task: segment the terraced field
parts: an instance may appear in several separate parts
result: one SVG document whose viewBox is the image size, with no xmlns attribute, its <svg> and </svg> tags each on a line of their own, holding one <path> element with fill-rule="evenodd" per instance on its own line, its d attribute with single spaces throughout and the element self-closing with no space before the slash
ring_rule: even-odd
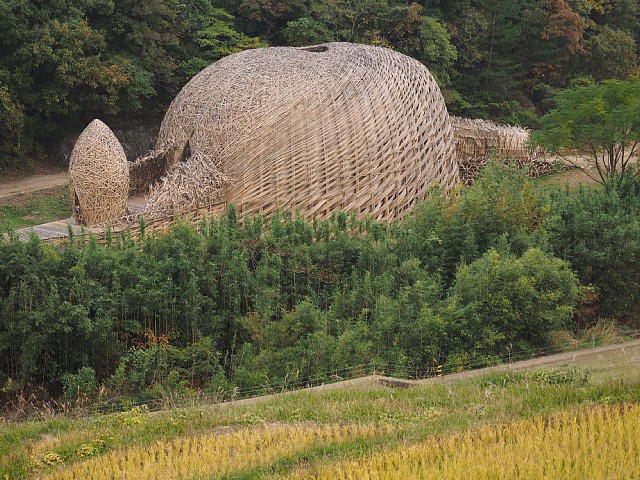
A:
<svg viewBox="0 0 640 480">
<path fill-rule="evenodd" d="M 0 426 L 0 478 L 86 479 L 305 478 L 528 478 L 634 478 L 640 475 L 640 439 L 635 428 L 640 421 L 640 384 L 637 347 L 577 358 L 572 363 L 539 370 L 488 372 L 479 377 L 414 386 L 402 389 L 364 383 L 341 390 L 301 392 L 274 396 L 262 401 L 203 406 L 153 413 L 139 407 L 123 413 L 89 418 L 55 418 Z"/>
</svg>

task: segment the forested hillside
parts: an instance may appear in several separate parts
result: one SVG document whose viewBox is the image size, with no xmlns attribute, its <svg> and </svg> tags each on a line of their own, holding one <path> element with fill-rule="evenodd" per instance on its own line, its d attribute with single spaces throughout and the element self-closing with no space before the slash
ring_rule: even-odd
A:
<svg viewBox="0 0 640 480">
<path fill-rule="evenodd" d="M 568 86 L 627 76 L 638 72 L 638 45 L 640 41 L 640 6 L 636 0 L 469 0 L 407 2 L 387 0 L 54 0 L 45 3 L 32 0 L 4 0 L 0 5 L 0 168 L 17 164 L 26 156 L 52 155 L 61 134 L 80 129 L 97 116 L 116 126 L 159 118 L 177 91 L 201 68 L 227 54 L 247 48 L 270 45 L 301 45 L 332 41 L 346 41 L 388 46 L 420 60 L 433 72 L 444 92 L 451 113 L 533 126 L 538 115 L 550 107 L 551 93 Z"/>
</svg>

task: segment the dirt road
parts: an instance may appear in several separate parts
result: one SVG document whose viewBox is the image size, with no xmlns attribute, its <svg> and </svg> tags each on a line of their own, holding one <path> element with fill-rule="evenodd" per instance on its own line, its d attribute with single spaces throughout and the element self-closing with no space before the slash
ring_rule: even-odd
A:
<svg viewBox="0 0 640 480">
<path fill-rule="evenodd" d="M 68 185 L 69 181 L 68 171 L 64 171 L 59 173 L 38 175 L 26 177 L 18 180 L 13 180 L 8 182 L 4 182 L 0 178 L 0 199 L 21 194 L 27 194 L 60 186 Z"/>
<path fill-rule="evenodd" d="M 478 377 L 490 372 L 501 371 L 518 371 L 556 366 L 567 363 L 583 365 L 589 365 L 601 363 L 605 363 L 605 359 L 614 356 L 620 356 L 625 358 L 626 365 L 634 365 L 640 368 L 640 340 L 634 340 L 629 342 L 555 354 L 493 367 L 489 367 L 452 374 L 439 378 L 431 378 L 423 380 L 414 381 L 413 384 L 426 384 L 438 382 L 450 382 L 468 378 Z"/>
<path fill-rule="evenodd" d="M 5 182 L 0 175 L 0 199 L 21 194 L 25 194 L 57 187 L 68 185 L 69 181 L 68 176 L 68 172 L 65 170 L 54 173 L 40 174 L 17 179 L 12 178 Z M 593 181 L 585 174 L 578 170 L 574 170 L 564 173 L 558 174 L 550 178 L 550 180 L 563 184 L 567 182 L 573 186 L 578 183 L 592 183 Z"/>
</svg>

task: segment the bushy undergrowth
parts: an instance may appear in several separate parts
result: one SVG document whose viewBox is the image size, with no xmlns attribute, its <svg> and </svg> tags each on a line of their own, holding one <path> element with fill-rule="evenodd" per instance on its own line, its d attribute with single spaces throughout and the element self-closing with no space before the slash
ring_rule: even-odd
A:
<svg viewBox="0 0 640 480">
<path fill-rule="evenodd" d="M 201 390 L 226 397 L 236 391 L 267 392 L 270 386 L 331 377 L 358 366 L 375 366 L 391 374 L 421 373 L 436 365 L 497 361 L 502 354 L 516 354 L 547 346 L 554 331 L 581 327 L 602 315 L 637 323 L 640 249 L 637 197 L 611 189 L 572 192 L 541 190 L 515 171 L 493 165 L 473 187 L 458 191 L 449 199 L 436 189 L 409 219 L 389 226 L 338 213 L 329 220 L 308 222 L 288 212 L 238 221 L 234 211 L 195 227 L 177 224 L 168 235 L 145 237 L 139 244 L 120 236 L 104 247 L 90 239 L 74 239 L 59 247 L 37 241 L 0 240 L 0 382 L 4 402 L 30 394 L 34 400 L 56 396 L 70 402 L 93 400 L 98 396 L 145 399 Z"/>
</svg>

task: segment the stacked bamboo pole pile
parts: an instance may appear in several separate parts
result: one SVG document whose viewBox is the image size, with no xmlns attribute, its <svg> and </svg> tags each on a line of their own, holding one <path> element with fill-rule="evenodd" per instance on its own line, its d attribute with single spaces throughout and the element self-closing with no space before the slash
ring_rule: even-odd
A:
<svg viewBox="0 0 640 480">
<path fill-rule="evenodd" d="M 169 172 L 167 176 L 151 187 L 144 214 L 148 217 L 162 217 L 169 214 L 192 211 L 203 206 L 219 203 L 224 191 L 224 187 L 232 184 L 231 179 L 222 172 L 218 162 L 200 151 L 192 155 L 187 162 L 181 162 L 175 165 Z"/>
</svg>

